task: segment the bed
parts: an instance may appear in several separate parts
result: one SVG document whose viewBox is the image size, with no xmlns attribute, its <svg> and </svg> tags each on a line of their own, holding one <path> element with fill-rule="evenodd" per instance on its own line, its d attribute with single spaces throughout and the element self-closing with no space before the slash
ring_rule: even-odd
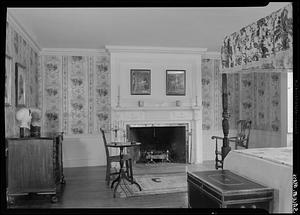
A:
<svg viewBox="0 0 300 215">
<path fill-rule="evenodd" d="M 233 150 L 229 152 L 224 161 L 224 168 L 264 185 L 268 186 L 274 189 L 274 198 L 273 213 L 292 213 L 292 185 L 293 163 L 293 147 L 280 147 L 278 148 L 257 148 L 237 150 Z"/>
</svg>

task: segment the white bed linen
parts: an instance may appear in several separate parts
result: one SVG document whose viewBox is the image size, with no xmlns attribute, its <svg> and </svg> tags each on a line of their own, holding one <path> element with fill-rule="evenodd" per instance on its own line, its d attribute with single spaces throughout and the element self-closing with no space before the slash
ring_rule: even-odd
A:
<svg viewBox="0 0 300 215">
<path fill-rule="evenodd" d="M 246 177 L 256 182 L 274 189 L 274 198 L 273 213 L 292 213 L 292 177 L 293 171 L 292 158 L 293 154 L 292 151 L 292 147 L 281 147 L 279 148 L 260 148 L 252 149 L 234 150 L 229 152 L 224 161 L 224 169 L 227 169 L 242 176 Z"/>
</svg>

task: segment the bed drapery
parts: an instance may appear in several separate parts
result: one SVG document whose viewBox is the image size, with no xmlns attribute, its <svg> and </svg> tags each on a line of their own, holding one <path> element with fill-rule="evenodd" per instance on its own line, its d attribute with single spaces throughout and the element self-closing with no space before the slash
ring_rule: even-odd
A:
<svg viewBox="0 0 300 215">
<path fill-rule="evenodd" d="M 221 49 L 221 73 L 232 73 L 248 71 L 263 72 L 292 72 L 293 64 L 293 25 L 292 2 L 286 6 L 259 20 L 225 37 Z"/>
</svg>

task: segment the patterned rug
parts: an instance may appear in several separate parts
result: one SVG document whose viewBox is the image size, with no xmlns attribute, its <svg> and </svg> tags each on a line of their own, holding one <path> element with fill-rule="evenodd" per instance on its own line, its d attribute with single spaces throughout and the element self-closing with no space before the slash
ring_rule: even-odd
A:
<svg viewBox="0 0 300 215">
<path fill-rule="evenodd" d="M 131 183 L 126 180 L 122 181 L 117 189 L 117 197 L 121 198 L 139 196 L 148 195 L 163 194 L 168 193 L 187 192 L 187 180 L 186 173 L 180 173 L 159 174 L 143 175 L 138 175 L 134 176 L 135 181 L 141 186 L 142 190 L 141 192 L 137 186 L 137 185 Z"/>
</svg>

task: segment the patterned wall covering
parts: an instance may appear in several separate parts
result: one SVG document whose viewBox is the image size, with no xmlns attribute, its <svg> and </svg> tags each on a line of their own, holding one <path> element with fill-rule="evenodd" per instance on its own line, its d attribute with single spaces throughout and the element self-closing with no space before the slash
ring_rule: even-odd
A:
<svg viewBox="0 0 300 215">
<path fill-rule="evenodd" d="M 10 106 L 5 106 L 5 137 L 12 137 L 19 136 L 19 130 L 18 123 L 15 118 L 15 113 L 18 108 L 15 105 L 15 63 L 17 62 L 25 66 L 26 76 L 26 107 L 39 107 L 39 103 L 40 97 L 37 90 L 39 86 L 38 80 L 37 78 L 39 74 L 38 65 L 39 56 L 23 37 L 17 32 L 9 22 L 6 22 L 6 54 L 12 58 L 13 62 L 11 82 L 12 86 L 11 87 L 12 97 Z"/>
<path fill-rule="evenodd" d="M 104 129 L 109 129 L 109 124 L 111 117 L 110 110 L 111 104 L 110 97 L 111 93 L 110 88 L 110 81 L 111 81 L 110 77 L 109 62 L 109 58 L 105 57 L 97 57 L 96 60 L 95 76 L 96 78 L 96 85 L 95 89 L 96 99 L 95 104 L 96 102 L 96 113 L 97 121 L 96 128 L 98 132 L 101 126 Z"/>
<path fill-rule="evenodd" d="M 45 98 L 44 103 L 45 120 L 44 127 L 45 131 L 49 133 L 63 131 L 69 135 L 91 134 L 99 131 L 99 127 L 107 127 L 110 119 L 110 76 L 108 55 L 102 56 L 43 56 L 44 72 L 45 72 L 44 79 L 45 84 L 44 91 Z M 52 69 L 53 78 L 49 80 L 47 73 L 49 73 L 48 67 Z"/>
<path fill-rule="evenodd" d="M 256 89 L 257 98 L 256 101 L 256 108 L 257 112 L 256 116 L 255 125 L 259 130 L 267 130 L 269 129 L 270 115 L 269 116 L 270 106 L 269 98 L 270 92 L 270 88 L 267 86 L 270 86 L 270 74 L 266 73 L 257 73 L 256 78 L 256 84 L 257 82 Z"/>
<path fill-rule="evenodd" d="M 239 119 L 249 119 L 252 121 L 252 125 L 253 129 L 277 132 L 281 131 L 280 130 L 280 73 L 261 73 L 251 72 L 253 73 L 235 74 L 228 74 L 228 77 L 233 76 L 233 75 L 238 77 L 239 81 L 234 84 L 236 89 L 237 95 L 239 99 L 234 101 L 239 105 L 239 113 L 230 111 L 231 115 L 231 118 Z M 233 122 L 231 122 L 230 128 L 235 127 Z M 232 78 L 228 78 L 228 82 L 233 82 Z M 231 100 L 228 104 L 233 104 Z"/>
<path fill-rule="evenodd" d="M 221 86 L 221 76 L 219 72 L 220 64 L 220 60 L 212 59 L 202 59 L 202 64 L 201 68 L 202 72 L 202 123 L 202 129 L 205 130 L 221 129 L 221 123 L 222 119 L 221 117 L 222 113 Z"/>
<path fill-rule="evenodd" d="M 245 74 L 241 74 L 240 89 L 240 109 L 241 115 L 240 115 L 242 119 L 252 119 L 253 122 L 254 103 L 254 73 L 247 73 Z"/>
<path fill-rule="evenodd" d="M 293 27 L 292 4 L 290 3 L 285 7 L 272 13 L 268 16 L 261 19 L 224 38 L 223 44 L 221 50 L 222 68 L 222 72 L 240 72 L 244 70 L 255 69 L 255 70 L 278 69 L 282 71 L 287 71 L 284 69 L 291 69 L 293 66 L 292 58 L 293 54 L 292 48 L 293 44 Z"/>
<path fill-rule="evenodd" d="M 240 85 L 239 74 L 228 74 L 227 76 L 227 80 L 228 100 L 228 111 L 230 114 L 229 123 L 229 127 L 232 128 L 236 128 L 236 123 L 240 118 Z"/>
<path fill-rule="evenodd" d="M 227 74 L 228 105 L 228 109 L 230 114 L 229 123 L 230 129 L 235 129 L 237 120 L 242 119 L 251 119 L 253 129 L 277 132 L 280 132 L 280 73 L 263 73 L 251 72 L 253 73 L 231 74 Z M 202 59 L 202 105 L 203 109 L 202 113 L 203 120 L 202 129 L 205 131 L 222 130 L 222 106 L 221 87 L 222 83 L 221 78 L 221 74 L 219 73 L 220 61 L 213 59 Z"/>
<path fill-rule="evenodd" d="M 273 131 L 280 131 L 280 124 L 281 126 L 280 119 L 280 111 L 281 113 L 280 106 L 280 74 L 275 73 L 270 75 L 271 76 L 270 90 L 270 114 L 270 123 L 271 121 L 270 127 L 271 125 L 270 130 Z"/>
<path fill-rule="evenodd" d="M 43 59 L 44 65 L 43 63 L 44 77 L 44 94 L 43 98 L 44 104 L 43 103 L 44 111 L 43 118 L 45 135 L 49 135 L 53 132 L 59 131 L 59 121 L 61 117 L 60 111 L 61 97 L 61 88 L 62 90 L 61 81 L 62 61 L 61 57 L 55 56 L 44 56 Z"/>
<path fill-rule="evenodd" d="M 88 103 L 89 99 L 88 94 L 88 82 L 87 57 L 77 56 L 69 56 L 68 59 L 67 70 L 68 68 L 68 88 L 63 90 L 68 90 L 68 94 L 69 98 L 68 100 L 69 112 L 68 110 L 69 116 L 69 128 L 68 133 L 75 134 L 80 134 L 87 133 L 88 129 Z"/>
</svg>

